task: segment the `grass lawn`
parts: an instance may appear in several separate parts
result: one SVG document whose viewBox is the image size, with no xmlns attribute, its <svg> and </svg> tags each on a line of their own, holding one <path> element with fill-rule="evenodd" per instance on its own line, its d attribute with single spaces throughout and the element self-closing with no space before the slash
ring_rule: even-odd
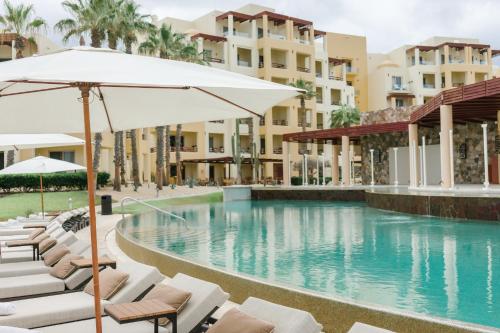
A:
<svg viewBox="0 0 500 333">
<path fill-rule="evenodd" d="M 41 211 L 40 193 L 19 193 L 17 194 L 11 194 L 0 197 L 0 222 L 17 216 L 25 216 L 29 213 L 37 213 Z M 67 199 L 72 198 L 72 207 L 74 208 L 83 207 L 88 205 L 87 191 L 72 191 L 70 192 L 49 192 L 44 194 L 45 210 L 50 211 L 66 210 L 69 208 Z M 98 198 L 95 203 L 100 204 L 100 199 Z"/>
<path fill-rule="evenodd" d="M 221 202 L 223 199 L 223 192 L 218 192 L 209 194 L 187 197 L 175 198 L 159 200 L 144 201 L 151 205 L 160 208 L 168 208 L 169 206 L 182 205 L 195 204 L 204 203 Z M 138 204 L 134 203 L 135 204 L 125 205 L 123 210 L 125 214 L 136 214 L 151 211 L 152 209 L 143 205 Z M 114 213 L 122 213 L 121 208 L 119 207 L 114 208 Z"/>
</svg>

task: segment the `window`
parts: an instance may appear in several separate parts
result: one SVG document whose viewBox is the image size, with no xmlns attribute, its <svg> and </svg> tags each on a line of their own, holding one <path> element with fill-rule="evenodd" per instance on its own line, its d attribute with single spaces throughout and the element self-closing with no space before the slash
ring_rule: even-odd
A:
<svg viewBox="0 0 500 333">
<path fill-rule="evenodd" d="M 441 64 L 444 64 L 445 62 L 445 55 L 443 54 L 441 54 Z"/>
<path fill-rule="evenodd" d="M 392 76 L 392 90 L 401 90 L 402 86 L 402 80 L 401 76 Z"/>
<path fill-rule="evenodd" d="M 0 152 L 0 170 L 4 168 L 5 166 L 4 161 L 5 155 L 4 157 L 4 152 Z"/>
<path fill-rule="evenodd" d="M 395 103 L 396 107 L 404 107 L 404 100 L 400 98 L 396 98 Z"/>
<path fill-rule="evenodd" d="M 55 152 L 50 152 L 49 155 L 50 158 L 64 161 L 72 163 L 75 163 L 75 152 L 73 151 L 67 151 L 61 152 L 53 151 Z"/>
</svg>

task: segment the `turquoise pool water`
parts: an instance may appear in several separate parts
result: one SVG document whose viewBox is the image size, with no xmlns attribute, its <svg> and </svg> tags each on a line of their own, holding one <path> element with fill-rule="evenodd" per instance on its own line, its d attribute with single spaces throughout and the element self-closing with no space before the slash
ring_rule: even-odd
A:
<svg viewBox="0 0 500 333">
<path fill-rule="evenodd" d="M 224 270 L 246 274 L 264 280 L 329 296 L 341 297 L 365 303 L 382 305 L 401 310 L 475 323 L 500 328 L 500 224 L 493 224 L 416 216 L 382 211 L 366 207 L 364 203 L 336 203 L 301 201 L 242 201 L 238 202 L 180 206 L 170 208 L 187 219 L 189 229 L 161 214 L 149 213 L 132 217 L 120 226 L 124 234 L 145 244 Z"/>
</svg>

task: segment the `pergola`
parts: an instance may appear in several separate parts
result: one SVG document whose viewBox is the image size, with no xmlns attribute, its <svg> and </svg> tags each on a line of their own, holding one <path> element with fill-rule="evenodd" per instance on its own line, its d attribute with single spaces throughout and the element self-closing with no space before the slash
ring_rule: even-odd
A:
<svg viewBox="0 0 500 333">
<path fill-rule="evenodd" d="M 229 156 L 225 156 L 223 157 L 219 157 L 199 159 L 187 159 L 182 161 L 182 163 L 187 164 L 198 164 L 202 163 L 217 164 L 235 164 L 236 162 L 233 157 Z M 281 160 L 279 159 L 265 158 L 259 158 L 259 162 L 263 163 L 268 162 L 281 162 Z M 242 158 L 241 163 L 244 164 L 250 164 L 252 163 L 252 159 L 250 158 Z"/>
<path fill-rule="evenodd" d="M 409 121 L 365 125 L 342 128 L 328 129 L 305 132 L 288 133 L 283 136 L 283 149 L 284 159 L 289 160 L 288 151 L 288 143 L 293 142 L 306 143 L 331 141 L 333 145 L 332 163 L 332 173 L 335 173 L 338 168 L 338 140 L 342 145 L 342 156 L 349 156 L 349 143 L 363 136 L 396 132 L 409 132 L 410 187 L 418 187 L 419 181 L 426 187 L 425 171 L 420 175 L 419 168 L 425 169 L 425 161 L 419 161 L 419 143 L 421 138 L 423 154 L 425 160 L 425 137 L 419 138 L 418 127 L 433 127 L 440 126 L 440 149 L 441 183 L 442 189 L 454 188 L 454 163 L 453 124 L 464 124 L 468 122 L 482 123 L 484 144 L 483 151 L 485 169 L 484 184 L 487 188 L 489 184 L 487 143 L 487 122 L 497 121 L 497 131 L 500 131 L 500 77 L 488 80 L 459 87 L 441 92 L 426 103 L 415 110 L 410 116 Z M 349 179 L 349 158 L 343 158 L 342 173 L 344 179 Z M 337 174 L 332 174 L 333 184 L 339 183 Z M 289 163 L 284 163 L 284 173 L 288 172 Z M 500 146 L 500 140 L 494 143 Z M 483 45 L 475 45 L 479 47 Z"/>
</svg>

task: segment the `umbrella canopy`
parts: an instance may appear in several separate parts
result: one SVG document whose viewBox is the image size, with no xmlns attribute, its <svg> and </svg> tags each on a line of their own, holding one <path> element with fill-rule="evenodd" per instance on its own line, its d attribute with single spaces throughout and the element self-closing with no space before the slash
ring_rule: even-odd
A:
<svg viewBox="0 0 500 333">
<path fill-rule="evenodd" d="M 72 163 L 60 160 L 53 159 L 41 156 L 39 156 L 34 158 L 16 163 L 4 169 L 0 170 L 0 175 L 17 174 L 43 174 L 59 172 L 76 171 L 81 171 L 86 170 L 86 168 L 77 164 Z"/>
<path fill-rule="evenodd" d="M 0 97 L 11 96 L 11 98 L 0 98 L 0 109 L 2 113 L 2 124 L 0 133 L 48 133 L 62 131 L 66 133 L 83 133 L 83 119 L 80 91 L 75 88 L 75 83 L 92 83 L 89 101 L 91 109 L 90 125 L 93 131 L 98 132 L 150 127 L 162 125 L 247 117 L 252 114 L 263 115 L 265 111 L 277 103 L 297 95 L 297 89 L 235 73 L 196 64 L 143 56 L 124 54 L 115 50 L 78 47 L 50 54 L 0 63 Z M 29 91 L 38 91 L 38 94 L 24 94 Z"/>
<path fill-rule="evenodd" d="M 69 135 L 61 134 L 0 134 L 0 151 L 5 150 L 30 149 L 35 148 L 41 148 L 54 147 L 84 145 L 84 140 Z"/>
<path fill-rule="evenodd" d="M 85 140 L 92 260 L 96 332 L 102 333 L 101 308 L 96 226 L 94 177 L 92 166 L 91 132 L 113 131 L 166 125 L 262 115 L 274 105 L 299 94 L 297 89 L 205 66 L 142 56 L 125 54 L 107 49 L 84 48 L 66 49 L 56 53 L 0 63 L 0 133 L 51 133 L 55 132 L 74 133 L 85 132 Z"/>
</svg>

